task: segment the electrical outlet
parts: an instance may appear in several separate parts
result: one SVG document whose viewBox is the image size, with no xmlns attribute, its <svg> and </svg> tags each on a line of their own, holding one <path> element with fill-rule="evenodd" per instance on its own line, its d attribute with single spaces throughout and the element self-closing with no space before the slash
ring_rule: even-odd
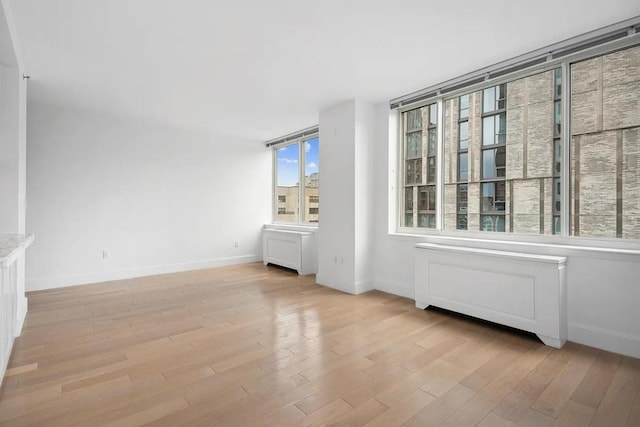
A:
<svg viewBox="0 0 640 427">
<path fill-rule="evenodd" d="M 234 247 L 237 248 L 239 247 L 239 242 L 237 241 L 234 242 Z"/>
<path fill-rule="evenodd" d="M 102 253 L 102 258 L 105 259 L 109 259 L 110 257 L 110 251 L 108 250 L 103 250 Z"/>
</svg>

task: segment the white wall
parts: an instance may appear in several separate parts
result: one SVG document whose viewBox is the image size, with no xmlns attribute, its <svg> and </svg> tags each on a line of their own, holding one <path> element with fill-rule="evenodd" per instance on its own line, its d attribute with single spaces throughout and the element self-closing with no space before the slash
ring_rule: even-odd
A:
<svg viewBox="0 0 640 427">
<path fill-rule="evenodd" d="M 374 165 L 375 170 L 374 183 L 376 190 L 374 197 L 375 244 L 374 271 L 376 289 L 414 299 L 413 271 L 413 245 L 419 242 L 445 243 L 501 250 L 513 250 L 531 253 L 562 255 L 568 257 L 568 271 L 567 282 L 568 302 L 569 340 L 588 345 L 640 358 L 640 311 L 638 307 L 640 296 L 640 255 L 606 250 L 587 250 L 574 247 L 524 244 L 513 241 L 496 242 L 442 237 L 404 236 L 389 234 L 389 217 L 394 215 L 395 203 L 396 168 L 394 149 L 390 148 L 389 139 L 397 137 L 387 102 L 376 105 Z M 396 229 L 392 222 L 391 229 Z"/>
<path fill-rule="evenodd" d="M 321 200 L 321 210 L 319 216 L 319 228 L 317 233 L 318 253 L 318 272 L 316 277 L 317 283 L 354 294 L 355 272 L 355 252 L 353 234 L 355 223 L 354 207 L 355 191 L 354 171 L 355 153 L 354 144 L 355 138 L 356 102 L 352 100 L 344 102 L 321 111 L 319 115 L 319 135 L 320 139 L 319 160 L 321 171 L 319 193 Z"/>
<path fill-rule="evenodd" d="M 374 192 L 373 181 L 374 172 L 373 168 L 374 130 L 374 105 L 360 100 L 356 100 L 355 131 L 354 180 L 355 178 L 354 211 L 355 218 L 354 237 L 355 263 L 354 269 L 355 293 L 357 294 L 374 289 L 373 270 L 374 228 L 373 217 L 373 196 Z"/>
<path fill-rule="evenodd" d="M 360 100 L 351 100 L 330 107 L 320 112 L 319 126 L 320 132 L 320 163 L 321 167 L 320 190 L 321 201 L 320 222 L 317 235 L 318 243 L 318 266 L 317 283 L 354 294 L 361 293 L 373 289 L 372 253 L 373 249 L 373 224 L 371 212 L 373 205 L 373 136 L 374 117 L 372 105 Z"/>
<path fill-rule="evenodd" d="M 19 216 L 19 189 L 20 165 L 19 156 L 20 152 L 19 135 L 19 126 L 20 120 L 19 115 L 20 95 L 19 72 L 17 68 L 0 65 L 0 233 L 17 233 L 21 222 Z"/>
<path fill-rule="evenodd" d="M 27 231 L 37 236 L 27 258 L 27 291 L 122 278 L 261 260 L 261 232 L 263 224 L 271 220 L 271 152 L 261 141 L 251 141 L 177 128 L 80 110 L 29 104 L 27 167 Z M 103 260 L 103 250 L 110 250 L 110 258 Z"/>
</svg>

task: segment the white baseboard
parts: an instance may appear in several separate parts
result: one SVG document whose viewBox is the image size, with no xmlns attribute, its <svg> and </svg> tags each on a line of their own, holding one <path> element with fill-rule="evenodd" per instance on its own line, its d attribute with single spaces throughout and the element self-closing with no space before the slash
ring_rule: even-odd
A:
<svg viewBox="0 0 640 427">
<path fill-rule="evenodd" d="M 385 292 L 391 294 L 411 299 L 413 300 L 415 292 L 413 283 L 408 284 L 404 284 L 387 280 L 376 280 L 374 283 L 374 289 Z"/>
<path fill-rule="evenodd" d="M 355 295 L 365 293 L 371 291 L 375 289 L 373 280 L 365 280 L 367 281 L 362 281 L 356 282 L 355 287 L 356 290 Z"/>
<path fill-rule="evenodd" d="M 208 260 L 192 261 L 172 264 L 149 266 L 112 271 L 108 272 L 90 273 L 81 275 L 60 277 L 33 279 L 27 279 L 26 284 L 26 292 L 59 288 L 78 285 L 110 281 L 128 279 L 139 277 L 181 272 L 186 271 L 220 267 L 262 261 L 262 254 L 220 258 Z"/>
<path fill-rule="evenodd" d="M 16 337 L 20 336 L 22 331 L 28 308 L 28 301 L 27 297 L 19 298 L 17 308 L 16 321 L 14 335 Z"/>
<path fill-rule="evenodd" d="M 599 328 L 593 326 L 581 324 L 573 322 L 569 322 L 568 327 L 568 339 L 573 342 L 636 358 L 640 358 L 640 336 Z"/>
</svg>

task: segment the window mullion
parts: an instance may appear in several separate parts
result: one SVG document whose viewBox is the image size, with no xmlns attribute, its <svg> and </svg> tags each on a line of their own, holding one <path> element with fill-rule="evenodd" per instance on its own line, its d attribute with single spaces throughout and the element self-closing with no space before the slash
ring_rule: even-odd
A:
<svg viewBox="0 0 640 427">
<path fill-rule="evenodd" d="M 567 61 L 562 63 L 562 111 L 561 124 L 562 128 L 561 139 L 562 148 L 561 171 L 561 189 L 562 193 L 560 199 L 562 204 L 560 209 L 561 223 L 561 237 L 570 237 L 571 199 L 571 117 L 571 110 L 570 65 Z"/>
<path fill-rule="evenodd" d="M 272 222 L 276 221 L 278 217 L 278 172 L 277 167 L 278 169 L 277 158 L 277 150 L 272 148 L 272 195 L 273 193 L 272 202 Z"/>
<path fill-rule="evenodd" d="M 298 219 L 300 223 L 306 223 L 305 200 L 305 159 L 306 155 L 305 148 L 305 140 L 301 140 L 299 143 L 299 184 L 298 188 L 299 200 L 299 215 Z"/>
<path fill-rule="evenodd" d="M 444 215 L 443 211 L 444 193 L 444 103 L 441 97 L 437 102 L 438 115 L 437 120 L 437 149 L 436 166 L 437 170 L 436 179 L 436 229 L 440 230 L 444 229 L 443 224 Z"/>
</svg>

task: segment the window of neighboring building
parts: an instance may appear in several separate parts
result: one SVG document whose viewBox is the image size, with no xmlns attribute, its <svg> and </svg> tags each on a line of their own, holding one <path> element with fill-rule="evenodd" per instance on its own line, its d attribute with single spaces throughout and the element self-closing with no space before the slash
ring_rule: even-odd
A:
<svg viewBox="0 0 640 427">
<path fill-rule="evenodd" d="M 452 96 L 438 96 L 419 107 L 403 107 L 401 116 L 402 142 L 401 150 L 400 228 L 426 228 L 571 236 L 604 237 L 640 239 L 640 153 L 640 75 L 637 71 L 640 60 L 640 46 L 632 46 L 590 58 L 562 64 L 510 80 L 474 86 L 473 90 Z M 438 137 L 443 148 L 443 170 L 438 170 Z M 442 203 L 438 207 L 435 182 L 442 182 Z M 564 93 L 572 94 L 568 107 L 563 100 Z M 436 213 L 440 213 L 441 223 L 436 224 Z M 570 179 L 569 183 L 563 181 L 564 172 Z M 444 110 L 438 119 L 438 105 Z M 564 77 L 562 67 L 571 74 Z M 566 108 L 571 117 L 563 117 Z"/>
<path fill-rule="evenodd" d="M 435 193 L 437 176 L 437 145 L 438 117 L 437 104 L 432 104 L 427 106 L 408 111 L 403 114 L 404 132 L 404 173 L 403 192 L 404 198 L 402 218 L 404 227 L 436 228 L 436 197 Z"/>
<path fill-rule="evenodd" d="M 553 234 L 558 224 L 552 206 L 553 179 L 559 183 L 560 175 L 553 173 L 555 151 L 560 145 L 560 133 L 555 133 L 554 117 L 560 97 L 556 97 L 559 70 L 553 70 L 496 85 L 492 85 L 445 101 L 445 128 L 457 130 L 444 135 L 445 163 L 452 165 L 453 173 L 444 177 L 444 207 L 455 207 L 455 211 L 443 213 L 443 229 L 496 232 L 512 232 L 534 234 Z"/>
<path fill-rule="evenodd" d="M 319 188 L 318 172 L 319 158 L 318 160 L 319 140 L 316 130 L 316 135 L 306 135 L 289 142 L 274 145 L 275 191 L 276 196 L 275 217 L 275 222 L 294 223 L 318 223 L 318 218 Z M 311 202 L 314 206 L 310 207 Z"/>
</svg>

